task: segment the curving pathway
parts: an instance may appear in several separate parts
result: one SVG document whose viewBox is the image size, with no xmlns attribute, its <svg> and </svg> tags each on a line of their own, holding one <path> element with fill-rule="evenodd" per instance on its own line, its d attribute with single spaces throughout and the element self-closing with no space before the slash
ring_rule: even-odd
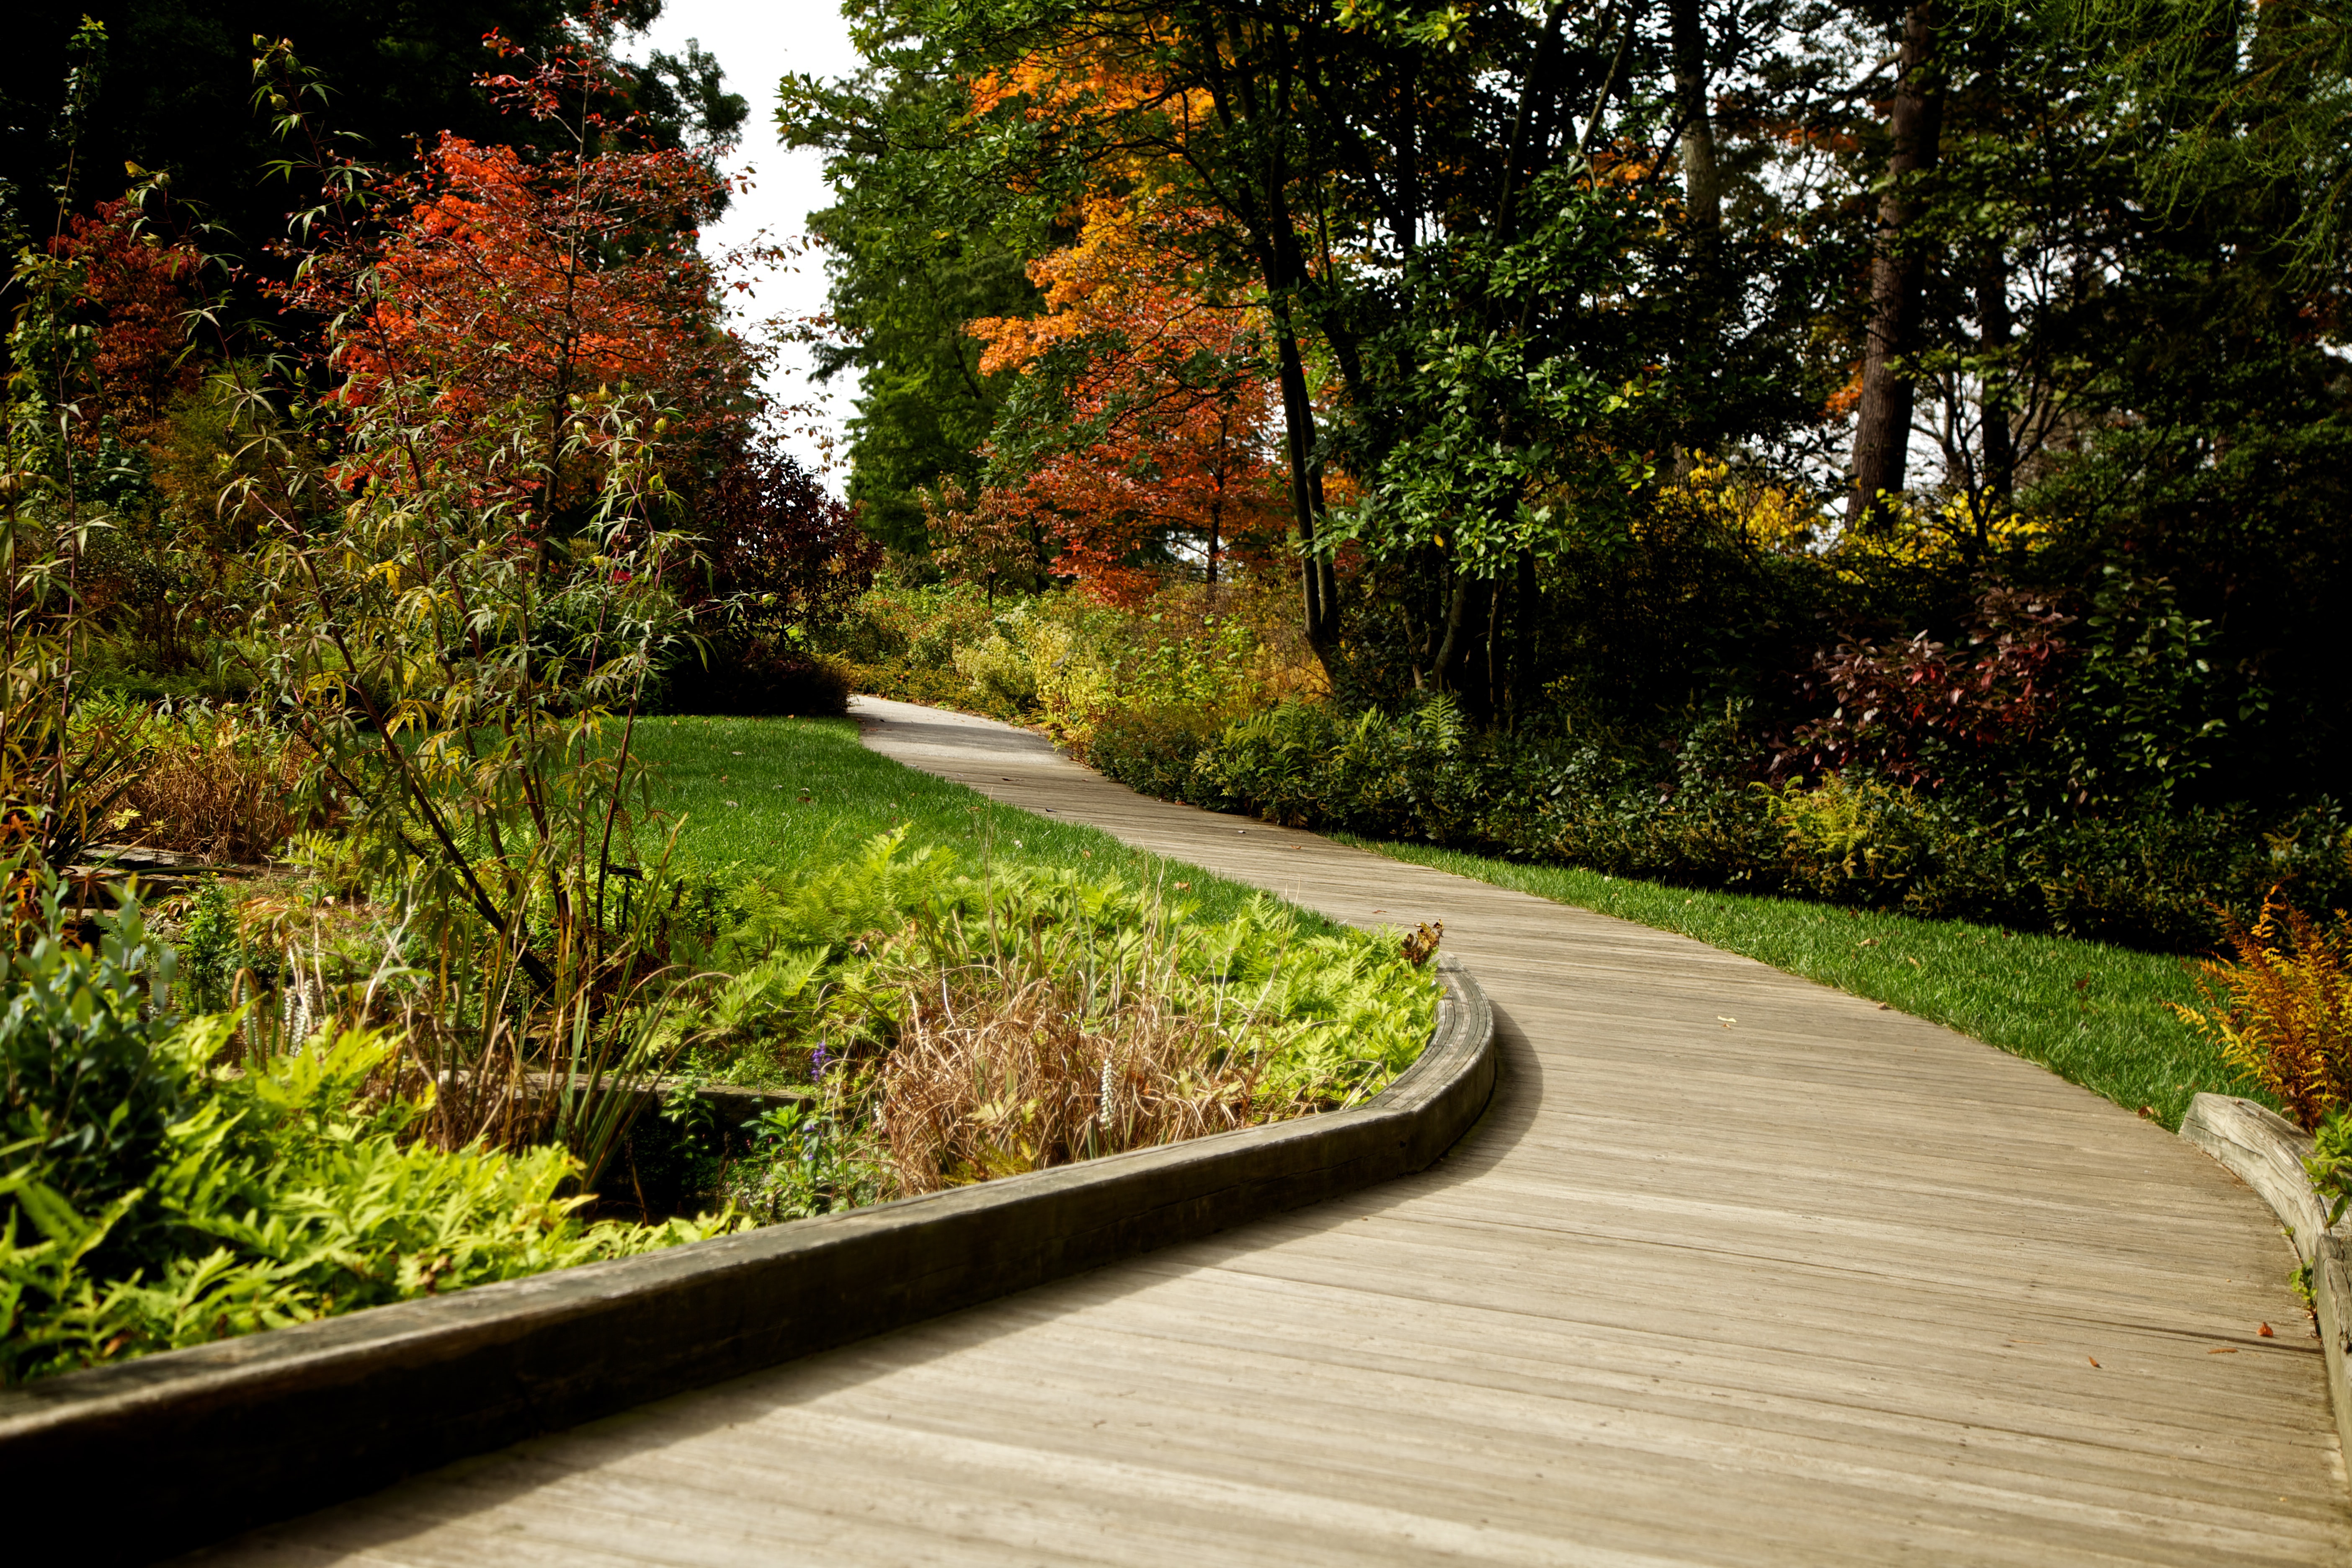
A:
<svg viewBox="0 0 2352 1568">
<path fill-rule="evenodd" d="M 234 1563 L 646 1564 L 1512 1563 L 1660 1568 L 1669 1564 L 2335 1563 L 2352 1547 L 2352 1517 L 2316 1341 L 2286 1280 L 2294 1258 L 2261 1200 L 2188 1144 L 2017 1058 L 1693 942 L 1261 825 L 1139 798 L 1003 725 L 901 704 L 859 700 L 870 746 L 1020 806 L 1063 815 L 1364 925 L 1433 918 L 1496 1005 L 1506 1071 L 1488 1117 L 1448 1158 L 1421 1175 L 474 1460 L 222 1548 Z"/>
</svg>

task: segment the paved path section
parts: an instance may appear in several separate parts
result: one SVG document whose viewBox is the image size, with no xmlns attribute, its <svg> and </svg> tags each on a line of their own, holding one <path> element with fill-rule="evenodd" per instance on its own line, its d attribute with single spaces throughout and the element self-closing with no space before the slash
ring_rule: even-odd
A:
<svg viewBox="0 0 2352 1568">
<path fill-rule="evenodd" d="M 1496 1002 L 1506 1071 L 1489 1116 L 1447 1159 L 1422 1175 L 466 1463 L 235 1544 L 226 1561 L 293 1564 L 2200 1564 L 2340 1563 L 2352 1535 L 2318 1346 L 2286 1281 L 2293 1256 L 2258 1198 L 2181 1141 L 2017 1058 L 1690 941 L 1252 823 L 1139 798 L 1003 726 L 895 703 L 861 702 L 870 745 L 1015 805 L 1063 815 L 1364 925 L 1433 919 Z"/>
</svg>

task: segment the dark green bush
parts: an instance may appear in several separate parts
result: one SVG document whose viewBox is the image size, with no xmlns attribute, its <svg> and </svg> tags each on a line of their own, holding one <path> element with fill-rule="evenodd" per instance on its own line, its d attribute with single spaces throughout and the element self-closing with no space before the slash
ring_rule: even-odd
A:
<svg viewBox="0 0 2352 1568">
<path fill-rule="evenodd" d="M 1926 795 L 1854 769 L 1811 785 L 1770 786 L 1746 777 L 1743 760 L 1758 751 L 1741 733 L 1739 710 L 1692 727 L 1670 752 L 1646 754 L 1559 738 L 1469 733 L 1451 704 L 1436 700 L 1395 718 L 1370 711 L 1349 719 L 1325 706 L 1287 705 L 1223 726 L 1181 711 L 1139 710 L 1105 721 L 1088 757 L 1105 773 L 1148 793 L 1292 825 L 1415 840 L 1696 887 L 1726 887 L 1946 918 L 1963 918 L 2166 951 L 2200 951 L 2219 940 L 2223 909 L 2251 921 L 2272 889 L 2313 913 L 2352 902 L 2352 823 L 2328 801 L 2278 820 L 2242 806 L 2070 816 L 2024 811 L 1999 798 Z"/>
<path fill-rule="evenodd" d="M 698 652 L 689 648 L 666 670 L 661 710 L 683 714 L 752 717 L 795 716 L 838 716 L 846 712 L 851 677 L 840 661 L 804 650 L 791 641 L 761 634 L 743 638 L 717 638 Z"/>
<path fill-rule="evenodd" d="M 135 903 L 106 921 L 95 952 L 74 940 L 54 881 L 42 889 L 38 932 L 25 952 L 0 957 L 0 980 L 8 998 L 0 1017 L 0 1173 L 23 1161 L 39 1169 L 47 1193 L 81 1213 L 104 1211 L 141 1185 L 191 1092 L 186 1065 L 156 1048 L 174 962 L 170 946 L 150 938 Z M 42 1195 L 25 1184 L 0 1179 L 0 1234 L 31 1235 L 40 1227 Z"/>
</svg>

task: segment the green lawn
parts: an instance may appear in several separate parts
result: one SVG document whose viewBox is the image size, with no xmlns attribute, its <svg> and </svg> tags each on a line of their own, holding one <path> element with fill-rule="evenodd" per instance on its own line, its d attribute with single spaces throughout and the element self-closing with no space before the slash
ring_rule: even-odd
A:
<svg viewBox="0 0 2352 1568">
<path fill-rule="evenodd" d="M 2191 1096 L 2201 1089 L 2251 1094 L 2213 1050 L 2163 1008 L 2164 1001 L 2193 1001 L 2196 992 L 2185 960 L 2068 939 L 1836 908 L 1793 900 L 1682 889 L 1564 868 L 1532 866 L 1419 846 L 1353 840 L 1372 850 L 1680 933 L 1945 1025 L 2028 1058 L 2133 1110 L 2147 1106 L 2166 1127 L 2176 1129 Z M 1213 920 L 1256 896 L 1256 890 L 1124 846 L 1101 831 L 998 805 L 963 785 L 915 771 L 863 748 L 850 720 L 658 718 L 640 727 L 639 747 L 658 771 L 660 802 L 682 819 L 681 847 L 699 863 L 791 869 L 841 859 L 872 836 L 908 821 L 916 841 L 945 846 L 977 868 L 982 850 L 1007 860 L 1084 868 L 1140 884 L 1164 876 Z"/>
<path fill-rule="evenodd" d="M 657 801 L 683 822 L 679 847 L 694 860 L 713 869 L 728 865 L 791 870 L 845 859 L 875 835 L 909 822 L 911 843 L 937 845 L 957 853 L 976 871 L 983 851 L 1001 861 L 1081 868 L 1092 875 L 1110 873 L 1137 887 L 1162 878 L 1209 921 L 1226 919 L 1260 891 L 1123 845 L 1100 830 L 996 804 L 966 786 L 908 768 L 861 746 L 852 720 L 661 718 L 641 721 L 637 749 L 656 770 Z M 1339 928 L 1309 913 L 1305 930 L 1327 932 Z"/>
<path fill-rule="evenodd" d="M 2194 1002 L 2196 991 L 2189 961 L 2087 942 L 1822 905 L 1790 899 L 1690 890 L 1567 868 L 1533 866 L 1426 847 L 1349 838 L 1367 849 L 1682 934 L 1938 1023 L 2036 1062 L 2129 1109 L 2149 1108 L 2165 1127 L 2176 1130 L 2191 1097 L 2201 1089 L 2269 1099 L 2239 1080 L 2215 1050 L 2163 1007 L 2166 1001 Z"/>
</svg>

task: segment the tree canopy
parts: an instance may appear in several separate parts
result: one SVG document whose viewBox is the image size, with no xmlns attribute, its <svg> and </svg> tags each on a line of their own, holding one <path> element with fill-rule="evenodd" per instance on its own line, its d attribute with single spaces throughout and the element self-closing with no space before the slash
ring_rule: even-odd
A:
<svg viewBox="0 0 2352 1568">
<path fill-rule="evenodd" d="M 1027 528 L 1038 568 L 1083 583 L 1205 566 L 1197 505 L 1198 439 L 1166 447 L 1140 411 L 1220 405 L 1253 426 L 1238 445 L 1306 632 L 1343 700 L 1393 704 L 1448 692 L 1486 725 L 1586 724 L 1625 737 L 1671 733 L 1735 700 L 1789 760 L 1834 702 L 1841 653 L 1916 637 L 1969 647 L 2009 594 L 2055 606 L 2035 679 L 2067 691 L 2065 739 L 2010 768 L 2000 787 L 2054 809 L 2113 809 L 2152 790 L 2176 800 L 2309 797 L 2352 758 L 2331 605 L 2346 587 L 2343 110 L 2352 58 L 2336 12 L 2293 0 L 2060 0 L 2023 10 L 1929 0 L 1672 0 L 1667 4 L 1268 0 L 1150 5 L 1072 0 L 861 0 L 851 7 L 868 67 L 850 79 L 787 81 L 782 133 L 828 151 L 838 202 L 815 220 L 834 271 L 837 364 L 861 369 L 852 492 L 882 538 L 919 548 L 924 526 Z M 1143 237 L 1116 289 L 1079 299 L 1073 279 L 1118 235 Z M 1151 359 L 1212 310 L 1221 336 Z"/>
</svg>

